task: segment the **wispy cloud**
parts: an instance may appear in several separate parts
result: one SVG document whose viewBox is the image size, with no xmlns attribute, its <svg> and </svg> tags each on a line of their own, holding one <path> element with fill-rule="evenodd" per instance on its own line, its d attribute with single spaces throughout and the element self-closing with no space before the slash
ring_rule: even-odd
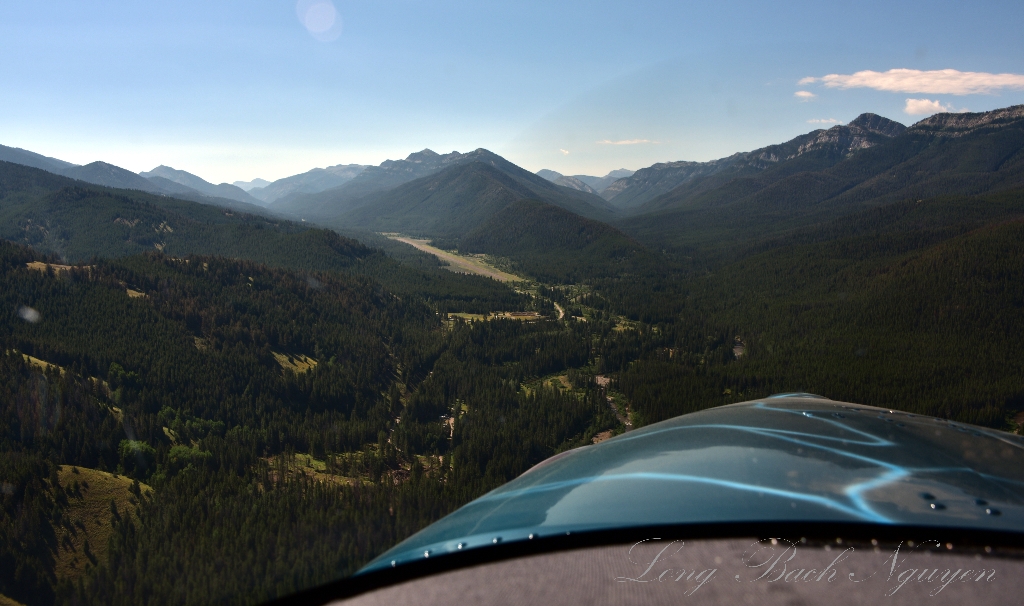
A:
<svg viewBox="0 0 1024 606">
<path fill-rule="evenodd" d="M 806 91 L 800 90 L 802 91 L 796 91 L 793 95 L 803 102 L 809 101 L 817 96 L 813 93 Z"/>
<path fill-rule="evenodd" d="M 559 149 L 560 152 L 564 155 L 569 155 L 570 153 L 568 150 L 564 149 Z"/>
<path fill-rule="evenodd" d="M 658 141 L 643 139 L 620 140 L 614 141 L 606 139 L 597 141 L 598 144 L 607 145 L 627 145 L 650 144 L 657 144 Z"/>
<path fill-rule="evenodd" d="M 937 100 L 921 99 L 917 99 L 907 98 L 904 112 L 910 115 L 929 115 L 942 112 L 964 112 L 969 110 L 964 109 L 958 110 L 950 106 L 944 105 Z"/>
<path fill-rule="evenodd" d="M 980 72 L 963 72 L 951 69 L 926 71 L 907 69 L 893 69 L 886 72 L 879 72 L 867 70 L 848 75 L 830 74 L 819 78 L 811 77 L 803 78 L 797 83 L 801 86 L 819 82 L 830 88 L 848 89 L 853 88 L 869 88 L 881 91 L 906 93 L 966 95 L 971 94 L 992 94 L 1004 89 L 1024 89 L 1024 75 L 1007 73 L 995 74 Z"/>
<path fill-rule="evenodd" d="M 832 117 L 827 119 L 811 119 L 806 122 L 814 124 L 837 124 L 840 122 Z"/>
</svg>

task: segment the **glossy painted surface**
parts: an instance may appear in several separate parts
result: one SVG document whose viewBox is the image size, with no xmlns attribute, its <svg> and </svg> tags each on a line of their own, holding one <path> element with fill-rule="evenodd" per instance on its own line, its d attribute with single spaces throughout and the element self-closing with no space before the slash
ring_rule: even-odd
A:
<svg viewBox="0 0 1024 606">
<path fill-rule="evenodd" d="M 555 534 L 622 527 L 715 522 L 800 521 L 850 521 L 1024 531 L 1024 437 L 934 418 L 794 394 L 716 408 L 678 417 L 550 458 L 516 479 L 470 503 L 392 548 L 365 567 L 363 572 L 451 552 Z"/>
</svg>

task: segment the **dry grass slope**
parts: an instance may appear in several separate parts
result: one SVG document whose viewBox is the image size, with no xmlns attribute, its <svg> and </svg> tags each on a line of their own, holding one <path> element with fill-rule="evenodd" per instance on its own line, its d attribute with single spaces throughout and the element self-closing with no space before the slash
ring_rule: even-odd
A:
<svg viewBox="0 0 1024 606">
<path fill-rule="evenodd" d="M 132 479 L 93 469 L 62 465 L 58 472 L 60 484 L 66 489 L 70 488 L 68 514 L 72 522 L 72 530 L 58 529 L 59 548 L 55 558 L 55 574 L 60 579 L 77 577 L 89 566 L 106 561 L 108 539 L 111 533 L 113 516 L 111 501 L 115 503 L 119 516 L 130 516 L 134 521 L 138 521 L 137 509 L 140 500 L 131 492 Z M 154 490 L 147 485 L 140 483 L 140 493 L 143 499 L 148 498 Z M 73 490 L 77 481 L 78 491 Z"/>
<path fill-rule="evenodd" d="M 0 593 L 0 606 L 24 606 L 23 604 L 12 599 Z"/>
</svg>

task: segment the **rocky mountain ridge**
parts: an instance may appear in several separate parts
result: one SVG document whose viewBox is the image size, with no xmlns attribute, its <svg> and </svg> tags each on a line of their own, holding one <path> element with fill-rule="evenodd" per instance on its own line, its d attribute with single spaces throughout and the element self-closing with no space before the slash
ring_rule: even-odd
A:
<svg viewBox="0 0 1024 606">
<path fill-rule="evenodd" d="M 1024 105 L 1017 105 L 988 112 L 972 113 L 940 113 L 921 120 L 909 128 L 913 132 L 930 132 L 941 136 L 956 137 L 965 136 L 985 127 L 993 127 L 998 128 L 1024 118 Z"/>
<path fill-rule="evenodd" d="M 608 186 L 600 195 L 619 208 L 635 208 L 690 181 L 715 175 L 727 171 L 732 176 L 752 174 L 811 153 L 819 153 L 838 161 L 861 149 L 865 149 L 907 131 L 904 125 L 875 114 L 864 113 L 846 125 L 838 125 L 826 130 L 816 130 L 785 142 L 707 162 L 684 161 L 661 163 L 639 170 L 631 176 L 617 181 Z"/>
</svg>

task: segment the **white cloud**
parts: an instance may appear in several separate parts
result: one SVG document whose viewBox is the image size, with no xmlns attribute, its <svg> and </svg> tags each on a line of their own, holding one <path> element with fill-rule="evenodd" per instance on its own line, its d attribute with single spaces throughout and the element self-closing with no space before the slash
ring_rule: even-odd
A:
<svg viewBox="0 0 1024 606">
<path fill-rule="evenodd" d="M 559 149 L 560 152 L 564 155 L 569 155 L 570 152 L 567 150 L 563 149 Z"/>
<path fill-rule="evenodd" d="M 914 99 L 908 98 L 904 109 L 905 113 L 912 115 L 929 115 L 944 112 L 964 112 L 969 110 L 964 109 L 958 110 L 951 106 L 943 105 L 938 100 L 920 99 Z"/>
<path fill-rule="evenodd" d="M 840 122 L 832 117 L 827 119 L 811 119 L 806 122 L 814 124 L 837 124 Z"/>
<path fill-rule="evenodd" d="M 951 69 L 926 71 L 907 69 L 893 69 L 886 72 L 866 70 L 849 75 L 831 74 L 819 78 L 809 77 L 801 79 L 797 84 L 804 85 L 820 82 L 827 87 L 844 89 L 857 88 L 869 88 L 881 91 L 907 93 L 966 95 L 971 94 L 992 94 L 1004 89 L 1024 89 L 1024 75 L 1007 73 L 995 74 L 980 72 L 963 72 Z"/>
<path fill-rule="evenodd" d="M 657 144 L 658 141 L 649 140 L 645 139 L 635 139 L 614 141 L 606 139 L 604 140 L 597 141 L 598 144 L 609 145 L 626 145 L 649 144 Z"/>
<path fill-rule="evenodd" d="M 800 91 L 796 91 L 793 95 L 802 101 L 809 101 L 817 96 L 817 95 L 808 91 Z"/>
</svg>

